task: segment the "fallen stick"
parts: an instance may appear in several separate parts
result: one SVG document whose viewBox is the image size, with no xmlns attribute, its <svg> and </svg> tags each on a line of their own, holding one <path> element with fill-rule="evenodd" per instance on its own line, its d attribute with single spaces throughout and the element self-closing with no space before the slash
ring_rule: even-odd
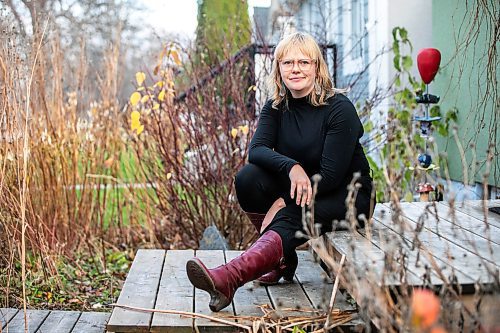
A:
<svg viewBox="0 0 500 333">
<path fill-rule="evenodd" d="M 341 271 L 344 263 L 345 261 L 345 255 L 342 255 L 337 273 L 335 277 L 335 280 L 329 305 L 327 316 L 324 327 L 324 331 L 327 332 L 327 330 L 330 325 L 331 312 L 332 312 L 339 284 Z"/>
<path fill-rule="evenodd" d="M 229 321 L 220 318 L 208 316 L 209 315 L 198 314 L 190 312 L 170 310 L 153 309 L 149 309 L 125 305 L 113 304 L 108 304 L 111 306 L 135 311 L 155 313 L 174 314 L 187 316 L 203 318 L 212 321 L 224 324 L 241 328 L 246 330 L 251 333 L 252 333 L 252 328 L 248 326 Z"/>
</svg>

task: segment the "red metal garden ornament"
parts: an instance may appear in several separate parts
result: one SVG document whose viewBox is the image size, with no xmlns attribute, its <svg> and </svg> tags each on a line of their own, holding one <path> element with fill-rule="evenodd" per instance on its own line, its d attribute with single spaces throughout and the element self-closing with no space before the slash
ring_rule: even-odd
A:
<svg viewBox="0 0 500 333">
<path fill-rule="evenodd" d="M 429 84 L 434 78 L 439 68 L 441 57 L 439 50 L 432 48 L 425 48 L 420 50 L 417 56 L 417 63 L 418 69 L 422 79 L 425 84 Z"/>
<path fill-rule="evenodd" d="M 414 117 L 414 120 L 419 122 L 420 128 L 420 135 L 425 141 L 425 151 L 419 155 L 419 162 L 425 173 L 424 174 L 423 182 L 418 184 L 417 192 L 419 193 L 420 201 L 429 201 L 430 197 L 429 194 L 435 190 L 433 186 L 427 182 L 427 178 L 426 173 L 439 167 L 437 167 L 432 164 L 432 158 L 428 151 L 428 139 L 431 134 L 432 122 L 441 120 L 441 116 L 430 117 L 430 104 L 435 104 L 439 102 L 440 96 L 429 94 L 429 85 L 433 80 L 438 71 L 441 59 L 441 55 L 438 49 L 432 48 L 425 48 L 420 50 L 417 56 L 417 64 L 419 72 L 423 82 L 426 84 L 425 92 L 417 93 L 416 102 L 420 104 L 424 104 L 425 112 L 423 116 L 418 116 Z M 436 194 L 434 200 L 441 200 L 441 195 Z"/>
</svg>

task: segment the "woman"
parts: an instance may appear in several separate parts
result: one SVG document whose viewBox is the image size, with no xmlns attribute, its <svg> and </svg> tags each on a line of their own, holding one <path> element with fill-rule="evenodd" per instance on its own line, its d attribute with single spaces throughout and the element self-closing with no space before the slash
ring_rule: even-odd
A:
<svg viewBox="0 0 500 333">
<path fill-rule="evenodd" d="M 288 281 L 292 280 L 297 264 L 296 247 L 304 243 L 307 239 L 295 236 L 303 230 L 302 208 L 310 205 L 313 196 L 312 175 L 320 174 L 314 205 L 314 222 L 321 226 L 321 233 L 339 229 L 338 221 L 345 219 L 348 188 L 355 172 L 360 175 L 356 181 L 359 187 L 355 201 L 357 216 L 362 214 L 366 217 L 358 219 L 358 227 L 364 227 L 364 219 L 370 216 L 373 210 L 371 202 L 372 183 L 369 166 L 359 140 L 363 133 L 363 128 L 353 104 L 334 88 L 319 46 L 310 35 L 298 32 L 284 38 L 275 49 L 272 74 L 270 85 L 274 96 L 263 108 L 249 150 L 249 163 L 237 174 L 235 184 L 239 203 L 259 232 L 263 231 L 260 238 L 245 252 L 225 265 L 208 270 L 199 259 L 193 258 L 187 262 L 187 274 L 193 285 L 210 293 L 210 308 L 216 312 L 230 304 L 236 290 L 245 283 L 260 277 L 259 282 L 266 284 L 276 284 L 282 276 Z"/>
</svg>

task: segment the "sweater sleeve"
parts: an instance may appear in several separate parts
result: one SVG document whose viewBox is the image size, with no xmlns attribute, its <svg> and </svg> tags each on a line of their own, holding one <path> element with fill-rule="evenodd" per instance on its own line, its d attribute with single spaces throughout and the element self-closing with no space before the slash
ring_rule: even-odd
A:
<svg viewBox="0 0 500 333">
<path fill-rule="evenodd" d="M 288 176 L 291 169 L 298 162 L 275 151 L 279 122 L 279 111 L 272 108 L 272 104 L 269 100 L 261 111 L 256 131 L 251 141 L 249 151 L 249 162 L 257 165 L 269 170 Z"/>
<path fill-rule="evenodd" d="M 322 155 L 320 163 L 320 174 L 322 177 L 318 185 L 317 195 L 332 191 L 339 187 L 345 181 L 346 177 L 351 176 L 347 174 L 352 160 L 356 145 L 363 131 L 362 126 L 354 106 L 349 100 L 345 99 L 336 104 L 328 119 L 328 127 L 324 143 Z"/>
</svg>

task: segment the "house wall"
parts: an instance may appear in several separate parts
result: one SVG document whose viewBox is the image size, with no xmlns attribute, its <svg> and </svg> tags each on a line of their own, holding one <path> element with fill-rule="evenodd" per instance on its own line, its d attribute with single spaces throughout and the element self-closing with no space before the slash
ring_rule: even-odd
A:
<svg viewBox="0 0 500 333">
<path fill-rule="evenodd" d="M 482 183 L 486 170 L 486 154 L 489 144 L 496 152 L 497 156 L 493 158 L 493 164 L 487 179 L 487 184 L 498 188 L 500 184 L 500 164 L 498 154 L 500 150 L 500 145 L 496 140 L 494 132 L 498 136 L 498 125 L 499 111 L 495 108 L 492 97 L 485 103 L 481 103 L 482 98 L 486 95 L 487 83 L 493 79 L 486 76 L 487 58 L 485 54 L 490 40 L 487 35 L 487 22 L 482 18 L 478 34 L 473 37 L 469 46 L 464 48 L 462 43 L 471 26 L 469 20 L 477 6 L 474 1 L 467 2 L 448 0 L 433 0 L 433 46 L 440 50 L 442 57 L 440 70 L 431 86 L 431 92 L 441 96 L 440 106 L 443 113 L 454 107 L 458 108 L 457 138 L 450 137 L 446 139 L 436 136 L 439 149 L 447 154 L 450 178 L 455 181 L 469 183 L 473 189 L 477 186 L 473 182 Z M 466 168 L 462 167 L 462 161 L 457 139 L 465 152 Z M 495 80 L 499 82 L 500 76 L 497 70 Z M 498 70 L 498 58 L 495 59 L 496 66 Z M 461 45 L 459 53 L 455 50 Z"/>
</svg>

